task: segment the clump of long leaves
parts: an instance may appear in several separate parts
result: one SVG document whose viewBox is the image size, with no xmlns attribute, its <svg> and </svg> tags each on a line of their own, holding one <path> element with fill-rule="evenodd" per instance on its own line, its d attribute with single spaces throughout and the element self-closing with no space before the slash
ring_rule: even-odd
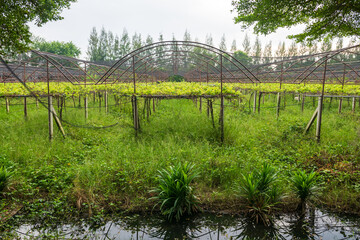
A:
<svg viewBox="0 0 360 240">
<path fill-rule="evenodd" d="M 318 179 L 316 172 L 312 171 L 311 172 L 307 174 L 304 170 L 297 170 L 299 171 L 295 172 L 291 180 L 293 190 L 298 198 L 300 198 L 300 203 L 298 207 L 299 210 L 304 211 L 306 210 L 306 204 L 311 197 L 315 195 L 318 192 L 319 188 L 317 181 Z"/>
<path fill-rule="evenodd" d="M 271 213 L 276 204 L 279 203 L 281 196 L 281 192 L 277 185 L 276 186 L 277 178 L 276 173 L 273 167 L 271 167 L 268 163 L 264 163 L 260 170 L 256 170 L 246 175 L 242 175 L 242 178 L 239 187 L 239 196 L 247 202 L 248 212 L 251 218 L 255 220 L 256 223 L 260 222 L 266 225 L 270 225 L 272 223 L 271 218 Z"/>
<path fill-rule="evenodd" d="M 157 195 L 152 199 L 156 199 L 160 205 L 160 209 L 163 215 L 167 216 L 170 221 L 174 220 L 179 221 L 183 215 L 190 215 L 198 210 L 198 199 L 194 194 L 194 190 L 190 185 L 193 180 L 197 177 L 197 174 L 193 171 L 194 165 L 186 163 L 180 163 L 175 166 L 171 166 L 163 170 L 158 170 L 158 186 L 151 191 Z"/>
<path fill-rule="evenodd" d="M 4 190 L 7 185 L 9 180 L 11 176 L 11 172 L 9 172 L 3 165 L 0 169 L 0 192 Z"/>
</svg>

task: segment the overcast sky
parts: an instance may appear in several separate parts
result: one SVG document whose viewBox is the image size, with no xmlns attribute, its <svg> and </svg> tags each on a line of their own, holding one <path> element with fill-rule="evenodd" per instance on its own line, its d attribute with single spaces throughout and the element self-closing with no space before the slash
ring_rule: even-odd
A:
<svg viewBox="0 0 360 240">
<path fill-rule="evenodd" d="M 193 40 L 197 37 L 200 42 L 205 42 L 205 36 L 210 33 L 213 37 L 215 45 L 218 46 L 222 35 L 225 33 L 228 51 L 233 40 L 236 39 L 238 49 L 240 49 L 246 32 L 248 33 L 253 44 L 256 37 L 251 30 L 243 31 L 239 25 L 234 24 L 233 19 L 236 13 L 231 13 L 231 0 L 137 0 L 78 0 L 78 2 L 72 4 L 70 8 L 63 11 L 62 15 L 64 19 L 60 21 L 52 22 L 46 24 L 39 28 L 31 24 L 31 31 L 34 35 L 42 37 L 49 41 L 55 40 L 62 41 L 71 41 L 80 48 L 82 52 L 81 57 L 85 59 L 90 31 L 95 26 L 99 31 L 102 26 L 120 36 L 125 27 L 131 36 L 136 32 L 141 34 L 144 40 L 149 33 L 156 41 L 161 32 L 164 36 L 165 40 L 171 40 L 173 33 L 177 40 L 182 40 L 185 30 L 189 31 Z M 301 31 L 303 27 L 295 27 L 290 30 L 284 29 L 279 30 L 275 33 L 267 36 L 259 36 L 263 45 L 271 40 L 273 44 L 273 49 L 277 48 L 279 42 L 286 41 L 289 45 L 291 41 L 286 39 L 286 35 L 297 33 Z"/>
</svg>

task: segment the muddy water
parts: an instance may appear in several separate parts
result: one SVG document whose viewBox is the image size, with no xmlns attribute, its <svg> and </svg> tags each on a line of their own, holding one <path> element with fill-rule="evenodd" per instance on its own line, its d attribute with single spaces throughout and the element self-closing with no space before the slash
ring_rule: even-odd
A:
<svg viewBox="0 0 360 240">
<path fill-rule="evenodd" d="M 171 224 L 165 221 L 163 217 L 151 215 L 152 216 L 133 215 L 113 217 L 111 221 L 85 222 L 79 222 L 71 223 L 64 221 L 51 224 L 47 223 L 46 224 L 29 222 L 23 220 L 14 225 L 3 234 L 4 238 L 37 239 L 150 239 L 257 239 L 322 239 L 326 240 L 331 239 L 360 239 L 360 217 L 342 215 L 338 215 L 318 210 L 308 211 L 305 217 L 299 217 L 294 214 L 277 216 L 273 226 L 269 227 L 254 223 L 243 217 L 235 217 L 227 215 L 201 214 L 185 220 L 179 223 Z"/>
</svg>

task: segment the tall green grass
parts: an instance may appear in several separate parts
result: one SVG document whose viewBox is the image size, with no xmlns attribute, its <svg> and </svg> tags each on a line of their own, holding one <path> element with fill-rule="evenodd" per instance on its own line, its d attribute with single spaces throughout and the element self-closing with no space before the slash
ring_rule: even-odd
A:
<svg viewBox="0 0 360 240">
<path fill-rule="evenodd" d="M 160 206 L 160 209 L 163 215 L 167 216 L 168 220 L 171 221 L 175 220 L 178 221 L 185 215 L 189 216 L 198 210 L 198 205 L 199 203 L 197 198 L 194 194 L 194 190 L 191 184 L 193 180 L 197 177 L 197 173 L 194 170 L 194 165 L 187 163 L 182 164 L 181 162 L 174 166 L 171 166 L 163 170 L 159 170 L 158 179 L 158 185 L 151 191 L 157 195 L 152 198 L 157 201 Z"/>
<path fill-rule="evenodd" d="M 325 107 L 323 119 L 321 144 L 316 144 L 314 127 L 306 136 L 302 135 L 303 128 L 311 117 L 315 109 L 311 101 L 306 104 L 305 111 L 301 114 L 301 107 L 288 95 L 286 109 L 282 110 L 278 119 L 276 117 L 274 96 L 267 97 L 260 114 L 250 113 L 247 102 L 241 107 L 232 107 L 233 103 L 225 101 L 225 142 L 221 144 L 218 125 L 219 99 L 214 102 L 215 129 L 207 115 L 204 101 L 202 114 L 191 100 L 162 100 L 148 122 L 143 118 L 143 101 L 139 101 L 141 121 L 141 131 L 135 139 L 130 108 L 130 104 L 110 107 L 107 115 L 103 109 L 89 108 L 89 119 L 85 122 L 84 109 L 68 108 L 63 113 L 65 120 L 81 125 L 104 126 L 119 122 L 115 127 L 103 129 L 80 128 L 64 125 L 67 136 L 65 140 L 56 129 L 53 142 L 48 142 L 47 111 L 29 104 L 28 119 L 23 119 L 23 106 L 11 106 L 8 115 L 4 106 L 0 105 L 0 164 L 11 167 L 14 171 L 11 183 L 14 190 L 11 194 L 19 199 L 55 198 L 61 195 L 74 205 L 78 202 L 81 208 L 90 205 L 94 208 L 145 208 L 150 205 L 148 200 L 149 190 L 156 186 L 158 170 L 182 162 L 190 161 L 198 167 L 199 177 L 196 182 L 197 192 L 203 204 L 220 203 L 222 209 L 230 205 L 226 201 L 233 201 L 232 185 L 256 168 L 260 169 L 263 162 L 269 162 L 278 173 L 279 188 L 290 190 L 287 179 L 295 169 L 314 169 L 322 175 L 322 181 L 329 181 L 334 189 L 342 188 L 354 192 L 356 180 L 352 180 L 356 173 L 351 173 L 345 182 L 322 170 L 340 159 L 356 166 L 359 162 L 359 114 L 350 112 L 351 108 L 346 105 L 341 115 L 337 115 L 337 105 L 333 102 L 332 108 Z M 115 105 L 111 97 L 108 105 Z M 22 101 L 14 98 L 13 103 Z M 96 107 L 98 102 L 89 104 Z M 67 105 L 73 106 L 68 100 Z"/>
</svg>

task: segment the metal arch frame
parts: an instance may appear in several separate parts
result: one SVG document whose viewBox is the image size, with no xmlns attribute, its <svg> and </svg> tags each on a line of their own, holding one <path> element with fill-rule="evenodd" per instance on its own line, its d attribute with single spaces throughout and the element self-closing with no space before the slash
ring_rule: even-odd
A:
<svg viewBox="0 0 360 240">
<path fill-rule="evenodd" d="M 191 51 L 179 50 L 180 51 L 176 51 L 176 53 L 190 53 L 195 54 L 196 58 L 208 64 L 212 61 L 217 64 L 220 65 L 220 63 L 212 58 L 206 55 L 198 53 L 195 53 Z M 135 70 L 136 71 L 141 68 L 144 64 L 149 63 L 149 61 L 147 61 L 144 59 L 151 57 L 155 55 L 155 53 L 152 54 L 143 56 L 143 57 L 134 62 L 135 65 L 139 63 L 143 63 L 141 65 L 136 67 Z M 129 73 L 131 74 L 132 73 L 128 71 L 133 67 L 130 65 L 124 70 L 118 78 L 122 77 L 124 74 Z M 165 50 L 161 52 L 159 53 L 174 53 L 174 51 L 169 50 Z M 235 77 L 230 70 L 228 70 L 224 65 L 223 67 L 234 77 Z M 164 55 L 161 57 L 173 57 L 173 55 Z M 219 70 L 215 67 L 211 65 L 209 65 L 218 71 L 220 75 L 220 70 Z M 206 61 L 200 57 L 202 57 L 206 58 L 210 61 Z M 160 60 L 158 59 L 154 61 L 158 62 Z M 113 84 L 117 81 L 115 81 L 110 84 Z M 170 59 L 168 60 L 174 60 L 172 59 L 174 58 Z M 150 63 L 150 65 L 154 65 L 152 64 Z M 108 79 L 103 80 L 106 81 L 106 80 Z M 144 61 L 146 62 L 141 62 Z"/>
<path fill-rule="evenodd" d="M 202 62 L 204 62 L 207 64 L 211 63 L 209 62 L 212 61 L 220 65 L 220 63 L 215 60 L 213 59 L 215 58 L 210 58 L 210 57 L 205 55 L 196 53 L 196 60 L 197 59 L 198 59 Z M 161 56 L 163 57 L 171 57 L 165 61 L 166 62 L 167 60 L 172 61 L 174 60 L 174 56 L 172 55 L 166 55 L 168 54 Z M 135 64 L 136 64 L 149 57 L 154 55 L 153 53 L 152 55 L 148 55 L 138 60 Z M 189 51 L 185 51 L 181 50 L 183 51 L 177 51 L 177 53 L 192 53 L 194 52 Z M 218 70 L 215 66 L 211 65 L 210 64 L 211 68 L 212 68 L 219 72 L 220 75 L 220 70 Z M 230 70 L 223 66 L 233 77 L 235 77 Z M 160 53 L 173 53 L 172 51 L 168 50 L 164 51 Z M 141 65 L 136 68 L 136 70 L 140 68 L 141 66 L 145 64 L 146 63 L 142 63 Z M 203 57 L 210 59 L 208 60 L 210 61 L 205 61 L 205 59 L 200 58 Z M 159 61 L 164 59 L 156 59 L 155 62 L 158 63 Z M 181 55 L 178 54 L 178 56 L 186 57 L 186 55 Z M 203 66 L 205 66 L 204 65 L 200 63 L 195 63 Z M 202 57 L 198 57 L 197 55 L 199 55 Z M 177 58 L 178 60 L 180 59 L 178 58 Z M 151 65 L 153 65 L 152 63 Z"/>
<path fill-rule="evenodd" d="M 184 55 L 178 54 L 176 58 L 172 58 L 174 57 L 171 55 L 164 55 L 165 58 L 161 59 L 157 59 L 152 63 L 158 64 L 166 63 L 172 61 L 177 60 L 181 60 L 183 59 L 178 57 L 186 57 L 186 55 Z M 210 64 L 210 68 L 219 72 L 220 74 L 220 70 L 219 70 L 215 67 L 211 65 Z M 205 62 L 206 64 L 210 63 L 208 61 L 204 61 L 204 59 L 198 58 L 196 58 L 201 60 L 199 61 Z M 202 63 L 195 63 L 198 65 L 205 68 L 205 65 Z M 142 63 L 138 68 L 140 68 L 147 63 Z M 140 74 L 144 74 L 144 72 L 140 72 Z M 215 73 L 215 71 L 211 71 L 214 73 Z M 153 65 L 155 64 L 151 64 Z M 155 66 L 157 66 L 156 64 Z"/>
<path fill-rule="evenodd" d="M 258 82 L 260 81 L 248 68 L 235 58 L 228 53 L 224 51 L 209 45 L 191 41 L 163 41 L 161 42 L 153 43 L 142 47 L 131 52 L 126 55 L 113 64 L 113 66 L 98 80 L 97 84 L 104 82 L 110 76 L 123 64 L 128 61 L 133 57 L 140 55 L 143 52 L 161 47 L 171 46 L 175 46 L 179 47 L 183 46 L 196 47 L 210 51 L 221 56 L 226 60 L 233 64 L 239 70 L 252 82 L 254 82 L 250 75 Z"/>
<path fill-rule="evenodd" d="M 159 59 L 154 60 L 150 66 L 150 69 L 146 69 L 146 67 L 142 67 L 148 62 L 143 63 L 139 66 L 137 66 L 135 70 L 143 70 L 142 72 L 138 72 L 136 73 L 140 75 L 138 78 L 140 79 L 141 77 L 141 75 L 148 74 L 146 75 L 151 75 L 154 71 L 158 71 L 157 66 L 157 64 L 160 64 L 169 62 L 174 60 L 173 56 L 171 55 L 164 55 L 165 58 Z M 220 74 L 220 70 L 219 70 L 215 67 L 211 65 L 210 65 L 212 69 L 218 71 L 218 73 L 218 74 L 214 72 L 216 71 L 212 71 L 213 74 L 217 74 L 217 75 Z M 197 63 L 197 65 L 199 65 L 204 68 L 202 69 L 208 68 L 202 63 Z M 130 72 L 123 72 L 118 78 L 122 76 L 126 73 L 130 73 L 131 74 Z M 120 80 L 118 79 L 113 82 L 109 84 L 115 84 L 115 83 Z M 183 57 L 186 55 L 178 55 L 177 56 Z M 176 58 L 177 60 L 181 60 L 181 58 Z M 209 63 L 205 61 L 205 63 L 206 63 L 208 64 Z M 204 60 L 200 58 L 198 58 L 201 60 Z M 145 72 L 150 71 L 147 73 Z M 155 66 L 154 64 L 155 62 Z"/>
</svg>

